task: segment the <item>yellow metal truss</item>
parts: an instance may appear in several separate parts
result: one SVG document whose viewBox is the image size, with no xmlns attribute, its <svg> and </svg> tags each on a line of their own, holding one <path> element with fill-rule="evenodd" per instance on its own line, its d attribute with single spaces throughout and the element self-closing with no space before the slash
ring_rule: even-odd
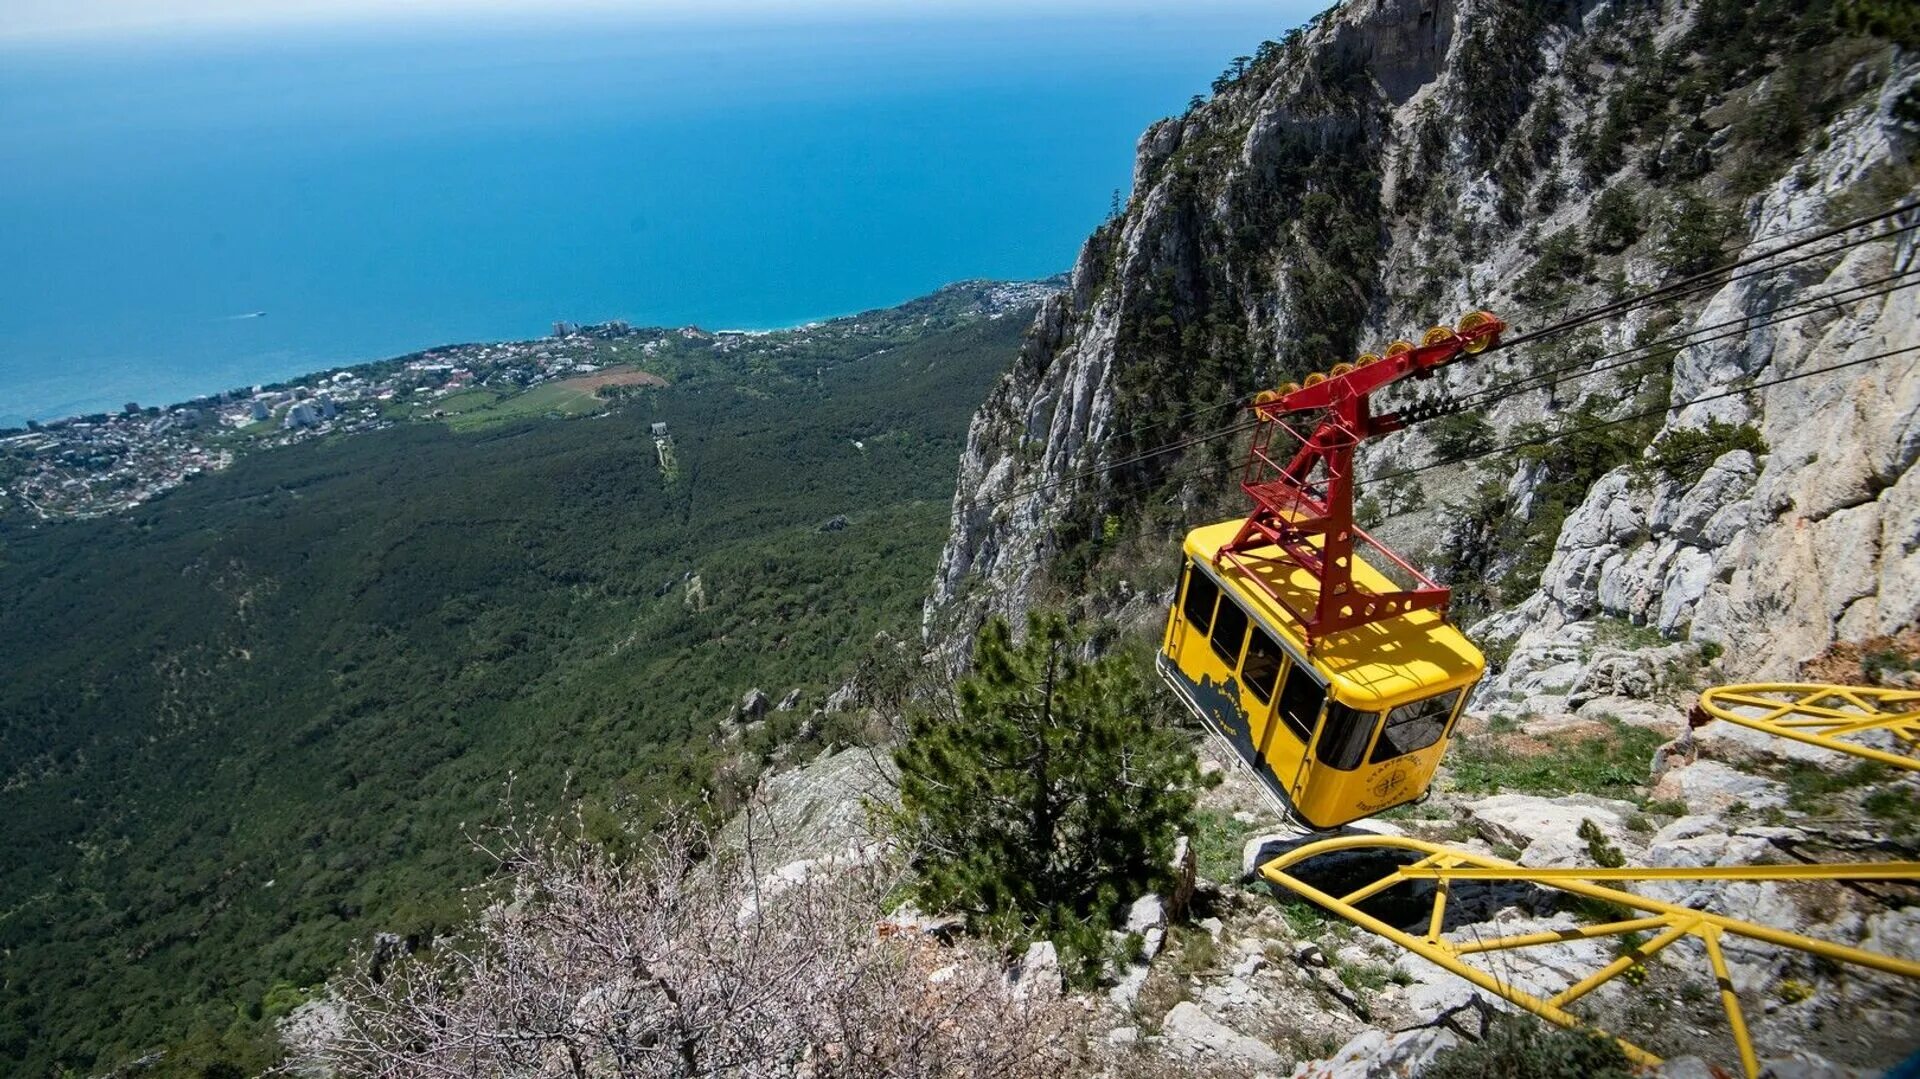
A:
<svg viewBox="0 0 1920 1079">
<path fill-rule="evenodd" d="M 1830 684 L 1760 683 L 1713 687 L 1702 693 L 1694 717 L 1696 727 L 1710 716 L 1766 733 L 1914 771 L 1920 771 L 1920 691 Z M 1891 752 L 1846 739 L 1873 731 L 1889 732 L 1904 752 Z"/>
<path fill-rule="evenodd" d="M 1758 1076 L 1759 1064 L 1721 948 L 1722 937 L 1733 935 L 1920 980 L 1919 963 L 1658 900 L 1596 883 L 1631 880 L 1885 880 L 1920 881 L 1920 862 L 1712 867 L 1529 868 L 1501 859 L 1406 837 L 1355 835 L 1309 842 L 1259 866 L 1264 878 L 1452 972 L 1480 988 L 1565 1028 L 1591 1029 L 1566 1007 L 1686 936 L 1699 938 L 1718 986 L 1721 1001 L 1747 1076 Z M 1450 941 L 1441 936 L 1453 883 L 1461 881 L 1510 881 L 1542 885 L 1646 913 L 1642 916 L 1593 925 L 1467 942 Z M 1471 955 L 1574 941 L 1652 933 L 1645 941 L 1623 945 L 1619 956 L 1550 998 L 1540 998 L 1464 960 Z M 1407 852 L 1419 857 L 1373 882 L 1336 898 L 1288 872 L 1301 863 L 1327 854 L 1371 848 Z M 1434 882 L 1435 892 L 1425 936 L 1417 936 L 1361 911 L 1357 905 L 1394 887 L 1419 881 Z M 1638 1065 L 1657 1066 L 1661 1058 L 1616 1036 L 1625 1054 Z"/>
</svg>

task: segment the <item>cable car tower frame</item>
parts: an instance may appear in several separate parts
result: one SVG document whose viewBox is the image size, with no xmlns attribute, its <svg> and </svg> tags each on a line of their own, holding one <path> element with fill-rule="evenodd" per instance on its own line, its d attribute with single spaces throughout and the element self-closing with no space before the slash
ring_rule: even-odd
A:
<svg viewBox="0 0 1920 1079">
<path fill-rule="evenodd" d="M 1478 354 L 1495 345 L 1508 324 L 1486 311 L 1475 311 L 1462 318 L 1457 328 L 1434 327 L 1419 346 L 1398 340 L 1381 355 L 1367 354 L 1352 364 L 1337 364 L 1328 375 L 1312 374 L 1304 382 L 1261 393 L 1253 405 L 1257 424 L 1240 484 L 1254 506 L 1235 537 L 1216 552 L 1214 564 L 1231 563 L 1298 620 L 1310 650 L 1333 634 L 1419 610 L 1438 609 L 1444 619 L 1451 592 L 1359 527 L 1354 518 L 1354 451 L 1361 442 L 1425 418 L 1418 406 L 1400 413 L 1374 414 L 1370 395 L 1408 377 L 1424 377 L 1464 356 Z M 1353 563 L 1356 540 L 1381 553 L 1407 583 L 1392 591 L 1373 591 L 1354 582 Z M 1317 583 L 1311 607 L 1275 587 L 1249 563 L 1255 560 L 1300 568 Z M 1275 449 L 1276 436 L 1283 433 L 1292 441 L 1291 452 Z"/>
</svg>

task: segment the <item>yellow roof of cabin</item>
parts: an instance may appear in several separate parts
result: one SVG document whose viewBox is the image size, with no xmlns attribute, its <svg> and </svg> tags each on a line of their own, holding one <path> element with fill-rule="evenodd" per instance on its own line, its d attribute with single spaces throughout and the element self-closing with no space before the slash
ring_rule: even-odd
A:
<svg viewBox="0 0 1920 1079">
<path fill-rule="evenodd" d="M 1328 636 L 1312 655 L 1317 667 L 1334 682 L 1335 695 L 1356 708 L 1377 710 L 1476 680 L 1486 667 L 1483 655 L 1464 635 L 1433 610 L 1418 610 Z M 1219 576 L 1268 629 L 1283 636 L 1295 650 L 1305 652 L 1303 632 L 1299 622 L 1242 569 L 1227 560 L 1214 565 L 1214 554 L 1237 534 L 1242 521 L 1232 520 L 1193 529 L 1184 540 L 1187 554 Z M 1241 553 L 1240 558 L 1276 591 L 1300 608 L 1312 609 L 1318 596 L 1318 582 L 1303 567 L 1277 560 L 1279 548 L 1264 547 Z M 1355 553 L 1354 582 L 1373 592 L 1397 590 L 1397 585 Z"/>
</svg>

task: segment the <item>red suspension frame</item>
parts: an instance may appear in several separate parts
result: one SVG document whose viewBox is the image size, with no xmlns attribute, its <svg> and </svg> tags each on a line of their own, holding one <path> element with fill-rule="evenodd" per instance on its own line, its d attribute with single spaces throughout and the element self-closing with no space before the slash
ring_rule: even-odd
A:
<svg viewBox="0 0 1920 1079">
<path fill-rule="evenodd" d="M 1254 506 L 1236 536 L 1216 553 L 1215 564 L 1230 563 L 1300 621 L 1310 650 L 1330 635 L 1413 611 L 1447 608 L 1451 590 L 1436 583 L 1357 526 L 1353 516 L 1354 450 L 1363 440 L 1403 428 L 1407 420 L 1398 414 L 1373 415 L 1369 395 L 1408 376 L 1423 376 L 1465 355 L 1479 353 L 1496 343 L 1507 324 L 1485 311 L 1463 317 L 1457 329 L 1435 327 L 1420 346 L 1397 341 L 1383 357 L 1363 356 L 1356 365 L 1338 364 L 1329 377 L 1309 376 L 1306 387 L 1291 386 L 1261 394 L 1253 406 L 1258 422 L 1240 484 Z M 1373 548 L 1410 583 L 1392 590 L 1376 591 L 1354 581 L 1352 563 L 1356 542 Z M 1310 606 L 1278 589 L 1256 568 L 1277 563 L 1281 575 L 1303 569 L 1316 583 Z M 1286 433 L 1292 449 L 1275 452 L 1275 437 Z"/>
</svg>

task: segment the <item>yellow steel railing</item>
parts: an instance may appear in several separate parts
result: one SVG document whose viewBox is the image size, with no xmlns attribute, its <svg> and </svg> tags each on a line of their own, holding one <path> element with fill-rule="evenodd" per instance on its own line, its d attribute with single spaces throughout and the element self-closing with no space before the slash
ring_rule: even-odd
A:
<svg viewBox="0 0 1920 1079">
<path fill-rule="evenodd" d="M 1721 947 L 1723 936 L 1737 936 L 1920 980 L 1919 963 L 1670 903 L 1595 883 L 1628 880 L 1885 880 L 1920 881 L 1920 862 L 1714 867 L 1529 868 L 1498 858 L 1405 837 L 1364 835 L 1332 838 L 1308 843 L 1259 866 L 1263 877 L 1434 963 L 1482 989 L 1565 1028 L 1586 1029 L 1590 1026 L 1565 1008 L 1686 936 L 1701 940 L 1746 1074 L 1758 1076 L 1759 1064 Z M 1441 935 L 1454 881 L 1526 881 L 1647 913 L 1608 923 L 1467 942 L 1450 941 Z M 1656 934 L 1643 942 L 1624 942 L 1619 956 L 1547 999 L 1537 996 L 1463 960 L 1468 955 L 1648 932 Z M 1301 863 L 1326 854 L 1368 848 L 1403 851 L 1420 856 L 1371 883 L 1337 898 L 1287 872 Z M 1358 904 L 1394 887 L 1417 881 L 1433 881 L 1436 889 L 1425 935 L 1417 936 L 1358 909 Z M 1632 1062 L 1649 1066 L 1660 1064 L 1659 1057 L 1624 1039 L 1613 1036 Z"/>
<path fill-rule="evenodd" d="M 1905 769 L 1920 772 L 1920 691 L 1874 687 L 1805 683 L 1757 683 L 1714 687 L 1703 692 L 1692 717 L 1695 727 L 1717 718 L 1769 734 Z M 1902 752 L 1887 751 L 1849 739 L 1875 731 L 1889 732 Z"/>
</svg>

